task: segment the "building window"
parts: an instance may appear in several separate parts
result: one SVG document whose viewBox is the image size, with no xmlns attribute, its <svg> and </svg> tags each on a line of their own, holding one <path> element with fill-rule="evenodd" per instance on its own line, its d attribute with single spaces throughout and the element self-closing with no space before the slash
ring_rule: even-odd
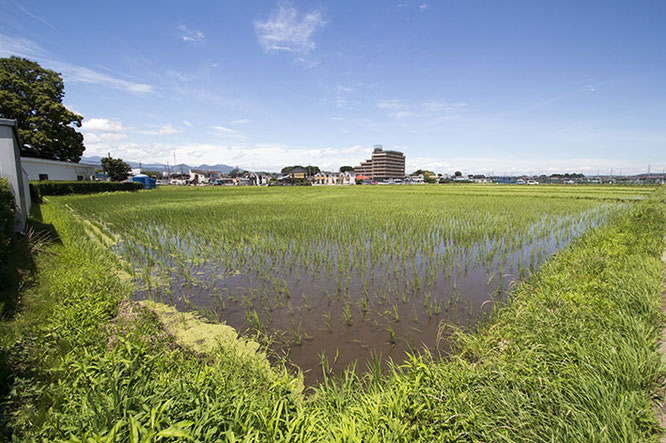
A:
<svg viewBox="0 0 666 443">
<path fill-rule="evenodd" d="M 48 174 L 39 174 L 39 181 L 44 181 L 48 180 Z"/>
<path fill-rule="evenodd" d="M 83 175 L 77 175 L 77 181 L 83 181 L 84 178 Z"/>
</svg>

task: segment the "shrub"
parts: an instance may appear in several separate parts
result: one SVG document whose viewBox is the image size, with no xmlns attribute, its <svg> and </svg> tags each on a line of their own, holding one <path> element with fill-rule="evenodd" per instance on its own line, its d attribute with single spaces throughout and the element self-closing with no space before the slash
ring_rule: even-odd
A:
<svg viewBox="0 0 666 443">
<path fill-rule="evenodd" d="M 88 194 L 105 192 L 124 191 L 136 191 L 142 189 L 143 184 L 136 182 L 97 182 L 75 181 L 43 181 L 39 182 L 34 182 L 30 183 L 30 192 L 33 200 L 39 202 L 43 196 L 56 195 L 81 194 Z"/>
<path fill-rule="evenodd" d="M 15 211 L 15 205 L 14 196 L 7 179 L 0 179 L 0 250 L 5 251 L 9 245 L 13 231 Z"/>
<path fill-rule="evenodd" d="M 8 305 L 6 293 L 12 285 L 14 274 L 11 269 L 15 267 L 13 262 L 12 251 L 14 221 L 15 211 L 14 196 L 7 179 L 0 178 L 0 316 L 3 315 Z M 2 365 L 0 360 L 0 380 L 2 380 Z"/>
</svg>

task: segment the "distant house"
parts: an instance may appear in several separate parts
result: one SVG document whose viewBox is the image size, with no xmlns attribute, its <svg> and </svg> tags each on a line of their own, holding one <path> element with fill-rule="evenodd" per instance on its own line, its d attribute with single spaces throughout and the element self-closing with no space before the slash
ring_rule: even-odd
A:
<svg viewBox="0 0 666 443">
<path fill-rule="evenodd" d="M 211 182 L 213 183 L 211 184 L 218 186 L 231 186 L 235 185 L 235 183 L 234 179 L 229 176 L 222 174 L 221 174 Z"/>
<path fill-rule="evenodd" d="M 191 169 L 189 172 L 189 183 L 194 184 L 207 184 L 209 180 L 209 172 L 205 170 L 199 169 Z"/>
<path fill-rule="evenodd" d="M 233 179 L 236 186 L 249 186 L 253 184 L 249 176 L 239 176 Z"/>
<path fill-rule="evenodd" d="M 411 184 L 423 184 L 425 180 L 425 179 L 423 174 L 420 174 L 416 175 L 406 176 L 404 180 L 404 183 Z"/>
<path fill-rule="evenodd" d="M 293 168 L 289 173 L 289 177 L 292 179 L 307 179 L 309 175 L 308 171 L 306 169 L 300 168 Z"/>
<path fill-rule="evenodd" d="M 169 178 L 168 183 L 172 185 L 186 185 L 188 182 L 190 177 L 189 174 L 172 174 Z"/>
<path fill-rule="evenodd" d="M 468 178 L 470 182 L 475 183 L 492 183 L 492 179 L 489 178 L 484 175 L 469 175 Z"/>
<path fill-rule="evenodd" d="M 355 175 L 349 172 L 339 172 L 323 171 L 318 173 L 314 177 L 314 183 L 320 185 L 355 185 L 356 181 Z"/>
<path fill-rule="evenodd" d="M 268 185 L 273 178 L 270 174 L 263 172 L 251 172 L 249 175 L 250 184 L 258 186 L 264 186 Z"/>
<path fill-rule="evenodd" d="M 215 181 L 223 177 L 223 174 L 221 172 L 215 171 L 211 171 L 208 175 L 208 183 L 211 184 L 215 184 Z"/>
<path fill-rule="evenodd" d="M 93 179 L 96 169 L 100 169 L 100 165 L 67 162 L 28 157 L 21 157 L 21 164 L 24 170 L 28 175 L 28 179 L 32 181 L 43 181 L 47 180 L 56 181 L 89 181 Z"/>
</svg>

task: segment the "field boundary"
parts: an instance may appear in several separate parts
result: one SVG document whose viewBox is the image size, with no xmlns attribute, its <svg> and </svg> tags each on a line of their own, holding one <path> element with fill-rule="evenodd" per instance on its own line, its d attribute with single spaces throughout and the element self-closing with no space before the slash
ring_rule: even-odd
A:
<svg viewBox="0 0 666 443">
<path fill-rule="evenodd" d="M 656 411 L 657 418 L 662 428 L 662 433 L 661 442 L 666 443 L 666 385 L 662 384 L 660 395 L 661 399 L 660 404 Z M 666 234 L 664 237 L 664 247 L 661 259 L 662 261 L 664 272 L 664 288 L 662 296 L 662 313 L 666 319 Z M 666 322 L 665 322 L 659 346 L 659 350 L 662 355 L 662 360 L 666 365 Z"/>
</svg>

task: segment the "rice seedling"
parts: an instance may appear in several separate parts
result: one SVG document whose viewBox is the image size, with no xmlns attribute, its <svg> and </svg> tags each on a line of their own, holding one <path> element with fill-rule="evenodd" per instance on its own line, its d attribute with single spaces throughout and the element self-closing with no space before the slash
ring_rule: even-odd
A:
<svg viewBox="0 0 666 443">
<path fill-rule="evenodd" d="M 352 315 L 350 306 L 348 303 L 344 305 L 344 311 L 343 309 L 345 323 L 349 326 L 353 325 L 352 324 Z"/>
<path fill-rule="evenodd" d="M 416 339 L 434 348 L 436 332 L 434 324 L 417 336 L 406 322 L 399 322 L 398 303 L 405 304 L 403 309 L 412 324 L 422 325 L 444 312 L 463 326 L 473 324 L 476 316 L 469 307 L 480 305 L 489 295 L 504 301 L 508 296 L 504 274 L 513 274 L 523 282 L 553 254 L 590 230 L 626 212 L 636 196 L 648 192 L 638 188 L 606 187 L 542 187 L 538 189 L 503 186 L 492 187 L 444 186 L 421 192 L 409 187 L 326 189 L 262 189 L 258 188 L 160 189 L 151 194 L 89 196 L 67 200 L 73 212 L 94 224 L 97 230 L 119 239 L 114 251 L 132 268 L 137 287 L 136 299 L 160 294 L 164 301 L 174 305 L 214 309 L 224 321 L 239 330 L 261 329 L 273 333 L 288 331 L 292 319 L 307 320 L 302 324 L 317 325 L 321 316 L 327 328 L 304 327 L 306 334 L 325 333 L 342 345 L 348 333 L 332 324 L 331 317 L 342 318 L 345 325 L 352 325 L 354 309 L 363 314 L 363 335 L 372 336 L 372 327 L 380 329 L 385 311 L 393 318 L 396 337 Z M 272 322 L 259 324 L 256 320 L 271 315 Z M 367 360 L 370 349 L 360 351 Z"/>
<path fill-rule="evenodd" d="M 395 344 L 396 342 L 397 337 L 395 332 L 391 326 L 390 324 L 386 324 L 385 327 L 385 328 L 389 334 L 389 341 L 391 344 Z"/>
</svg>

